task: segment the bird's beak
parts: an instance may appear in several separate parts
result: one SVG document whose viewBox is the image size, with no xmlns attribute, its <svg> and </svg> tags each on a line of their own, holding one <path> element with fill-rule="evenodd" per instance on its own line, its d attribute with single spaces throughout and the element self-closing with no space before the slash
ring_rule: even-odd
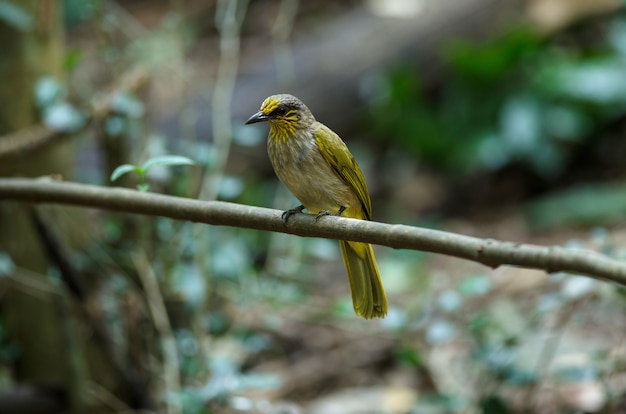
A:
<svg viewBox="0 0 626 414">
<path fill-rule="evenodd" d="M 245 123 L 246 125 L 266 121 L 270 118 L 261 111 L 259 111 L 250 117 Z"/>
</svg>

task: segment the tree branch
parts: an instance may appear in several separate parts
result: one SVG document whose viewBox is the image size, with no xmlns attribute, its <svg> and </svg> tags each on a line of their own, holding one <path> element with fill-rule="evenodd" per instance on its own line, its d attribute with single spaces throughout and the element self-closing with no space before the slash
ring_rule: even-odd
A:
<svg viewBox="0 0 626 414">
<path fill-rule="evenodd" d="M 441 231 L 402 225 L 395 225 L 330 216 L 324 217 L 317 222 L 313 216 L 302 214 L 291 217 L 288 225 L 284 225 L 281 218 L 281 211 L 218 201 L 202 201 L 119 188 L 110 188 L 74 183 L 52 181 L 48 179 L 33 179 L 5 178 L 0 180 L 0 201 L 11 200 L 44 203 L 66 204 L 139 214 L 158 216 L 203 223 L 286 233 L 301 236 L 349 240 L 377 244 L 399 249 L 421 250 L 471 260 L 494 268 L 503 265 L 511 265 L 544 270 L 549 273 L 558 272 L 568 272 L 586 275 L 593 278 L 607 280 L 626 286 L 626 264 L 593 251 L 569 249 L 557 246 L 547 247 L 477 238 Z"/>
</svg>

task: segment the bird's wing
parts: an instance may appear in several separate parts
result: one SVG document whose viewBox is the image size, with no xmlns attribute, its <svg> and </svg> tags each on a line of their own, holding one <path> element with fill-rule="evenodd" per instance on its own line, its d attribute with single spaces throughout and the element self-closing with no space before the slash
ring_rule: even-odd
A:
<svg viewBox="0 0 626 414">
<path fill-rule="evenodd" d="M 357 163 L 345 144 L 340 137 L 327 127 L 322 124 L 318 124 L 319 126 L 314 133 L 314 139 L 323 157 L 342 180 L 352 188 L 360 201 L 365 219 L 371 220 L 371 201 L 364 178 Z"/>
</svg>

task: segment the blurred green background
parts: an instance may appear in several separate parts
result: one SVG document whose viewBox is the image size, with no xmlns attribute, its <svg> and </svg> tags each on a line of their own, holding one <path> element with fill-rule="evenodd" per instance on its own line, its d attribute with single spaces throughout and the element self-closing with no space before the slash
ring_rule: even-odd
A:
<svg viewBox="0 0 626 414">
<path fill-rule="evenodd" d="M 626 257 L 626 10 L 619 0 L 491 0 L 211 1 L 189 0 L 0 0 L 0 100 L 0 176 L 62 175 L 65 180 L 132 188 L 205 200 L 221 200 L 285 210 L 299 204 L 275 178 L 265 152 L 266 127 L 242 125 L 268 95 L 284 92 L 299 96 L 319 119 L 343 137 L 365 173 L 377 221 L 418 225 L 487 238 L 595 250 L 619 259 Z M 626 407 L 624 288 L 575 275 L 553 274 L 511 267 L 491 269 L 469 262 L 417 252 L 375 248 L 391 308 L 385 320 L 363 321 L 354 315 L 337 242 L 61 206 L 32 206 L 4 201 L 0 205 L 0 412 L 101 413 L 141 412 L 188 413 L 623 413 Z M 109 177 L 120 165 L 147 166 L 153 165 L 144 173 Z"/>
</svg>

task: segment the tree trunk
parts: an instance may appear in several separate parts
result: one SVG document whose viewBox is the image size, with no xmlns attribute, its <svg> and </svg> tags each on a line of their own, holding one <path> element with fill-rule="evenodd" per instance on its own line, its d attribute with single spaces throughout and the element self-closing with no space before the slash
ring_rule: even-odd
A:
<svg viewBox="0 0 626 414">
<path fill-rule="evenodd" d="M 0 304 L 9 337 L 18 347 L 18 356 L 13 365 L 13 377 L 16 382 L 47 390 L 58 397 L 64 406 L 72 406 L 72 357 L 68 345 L 69 331 L 73 325 L 68 317 L 66 298 L 61 289 L 50 287 L 46 276 L 49 264 L 27 210 L 23 204 L 2 202 L 0 206 L 0 251 L 8 253 L 16 265 L 16 271 L 8 285 Z M 63 45 L 64 41 L 61 0 L 14 0 L 8 2 L 30 19 L 22 25 L 13 25 L 4 21 L 0 22 L 0 42 L 3 46 L 0 56 L 0 118 L 0 136 L 29 127 L 37 123 L 39 118 L 34 95 L 34 86 L 39 77 L 48 76 L 60 80 L 62 73 Z M 71 171 L 72 151 L 68 139 L 61 144 L 49 146 L 44 150 L 3 160 L 0 164 L 0 176 L 36 176 L 48 174 L 59 174 L 66 175 Z M 20 395 L 17 388 L 5 392 Z"/>
</svg>

